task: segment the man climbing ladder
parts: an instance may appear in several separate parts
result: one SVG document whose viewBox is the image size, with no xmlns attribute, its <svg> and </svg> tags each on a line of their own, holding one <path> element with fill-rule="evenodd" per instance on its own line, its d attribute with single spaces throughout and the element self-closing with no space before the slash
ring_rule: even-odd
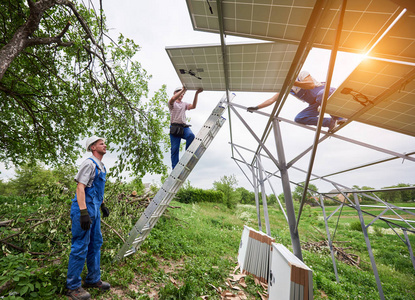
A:
<svg viewBox="0 0 415 300">
<path fill-rule="evenodd" d="M 127 240 L 116 256 L 115 260 L 120 260 L 124 257 L 134 253 L 138 249 L 157 222 L 162 214 L 195 166 L 225 121 L 222 114 L 227 105 L 226 95 L 224 95 L 207 120 L 190 146 L 187 150 L 148 206 L 140 218 L 136 223 L 130 232 Z M 230 101 L 236 95 L 232 94 Z"/>
</svg>

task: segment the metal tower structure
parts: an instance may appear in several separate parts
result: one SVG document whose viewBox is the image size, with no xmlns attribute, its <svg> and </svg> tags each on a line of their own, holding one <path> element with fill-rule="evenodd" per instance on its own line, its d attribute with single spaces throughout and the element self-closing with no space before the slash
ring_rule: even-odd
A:
<svg viewBox="0 0 415 300">
<path fill-rule="evenodd" d="M 409 208 L 395 206 L 376 196 L 377 190 L 359 191 L 329 179 L 329 177 L 367 168 L 374 165 L 400 159 L 410 168 L 414 169 L 415 106 L 415 6 L 411 0 L 332 0 L 294 1 L 267 0 L 246 2 L 230 0 L 205 1 L 201 0 L 186 0 L 194 29 L 219 34 L 221 45 L 168 47 L 166 50 L 181 81 L 187 88 L 231 92 L 280 92 L 270 114 L 260 111 L 252 113 L 258 118 L 268 118 L 261 133 L 253 128 L 252 123 L 243 112 L 248 108 L 237 103 L 229 103 L 229 123 L 239 121 L 257 144 L 254 150 L 251 145 L 237 144 L 230 125 L 232 158 L 250 182 L 256 193 L 258 220 L 258 228 L 262 230 L 259 207 L 258 190 L 264 197 L 266 182 L 275 191 L 271 181 L 276 178 L 280 181 L 284 195 L 285 207 L 280 203 L 290 230 L 293 252 L 302 261 L 302 256 L 298 229 L 301 224 L 302 211 L 311 180 L 319 180 L 332 185 L 343 198 L 335 212 L 327 216 L 323 200 L 328 198 L 337 201 L 330 192 L 318 193 L 318 204 L 322 209 L 333 260 L 334 271 L 338 277 L 328 220 L 336 214 L 340 215 L 343 207 L 347 206 L 356 210 L 361 224 L 381 299 L 385 298 L 370 243 L 368 228 L 375 222 L 382 221 L 389 225 L 406 245 L 415 269 L 415 260 L 408 234 L 415 234 L 413 221 L 405 219 L 403 214 L 415 216 L 414 211 Z M 326 80 L 326 89 L 321 106 L 317 127 L 304 126 L 282 117 L 282 111 L 286 104 L 291 88 L 312 48 L 329 49 L 331 53 Z M 332 139 L 356 148 L 364 147 L 376 153 L 382 153 L 387 157 L 374 161 L 361 163 L 353 167 L 348 166 L 339 170 L 330 169 L 328 174 L 316 174 L 317 156 Z M 366 124 L 410 137 L 409 149 L 404 153 L 388 149 L 387 142 L 381 147 L 340 134 L 341 130 L 354 122 Z M 338 51 L 361 54 L 363 60 L 328 99 L 328 90 L 333 76 Z M 298 154 L 286 153 L 284 145 L 289 128 L 302 128 L 304 133 L 312 132 L 312 142 Z M 322 130 L 322 120 L 325 113 L 345 118 L 347 122 L 329 132 Z M 228 35 L 259 39 L 264 42 L 226 45 L 224 38 Z M 383 211 L 377 215 L 370 214 L 358 199 L 363 196 L 372 199 Z M 304 190 L 299 210 L 295 213 L 291 188 L 300 184 Z M 270 229 L 265 198 L 262 198 L 266 230 L 270 235 Z M 301 177 L 299 181 L 292 180 L 294 174 Z M 393 212 L 394 218 L 384 216 L 388 212 Z M 299 163 L 308 159 L 307 168 Z M 368 216 L 373 219 L 368 223 L 364 216 Z M 198 76 L 189 76 L 190 71 Z"/>
</svg>

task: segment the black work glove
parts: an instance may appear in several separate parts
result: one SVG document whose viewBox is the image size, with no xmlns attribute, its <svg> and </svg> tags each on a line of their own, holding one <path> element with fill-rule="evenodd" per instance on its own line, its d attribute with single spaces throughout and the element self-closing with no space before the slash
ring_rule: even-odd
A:
<svg viewBox="0 0 415 300">
<path fill-rule="evenodd" d="M 249 107 L 248 106 L 247 111 L 253 113 L 251 112 L 255 111 L 259 109 L 258 106 L 254 106 L 256 107 Z"/>
<path fill-rule="evenodd" d="M 102 203 L 101 206 L 101 210 L 104 218 L 108 217 L 110 213 L 109 209 L 103 204 L 105 203 Z"/>
<path fill-rule="evenodd" d="M 91 223 L 91 219 L 88 213 L 87 209 L 83 209 L 79 211 L 81 212 L 81 214 L 80 218 L 81 228 L 86 231 L 87 230 L 89 230 L 92 222 Z"/>
</svg>

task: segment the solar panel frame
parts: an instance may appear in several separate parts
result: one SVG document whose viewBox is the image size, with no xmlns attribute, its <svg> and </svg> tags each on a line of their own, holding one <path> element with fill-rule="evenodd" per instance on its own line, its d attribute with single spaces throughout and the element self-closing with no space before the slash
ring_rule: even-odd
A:
<svg viewBox="0 0 415 300">
<path fill-rule="evenodd" d="M 405 61 L 406 62 L 415 63 L 415 13 L 406 11 L 402 16 L 376 45 L 370 52 L 370 56 L 393 60 Z"/>
<path fill-rule="evenodd" d="M 280 41 L 298 44 L 302 38 L 316 0 L 281 0 L 270 0 L 251 1 L 222 0 L 222 6 L 225 34 L 271 41 Z M 389 0 L 371 0 L 367 1 L 355 0 L 348 0 L 343 25 L 343 31 L 339 47 L 339 51 L 358 53 L 364 53 L 368 51 L 385 30 L 403 9 Z M 322 20 L 321 26 L 314 41 L 313 46 L 330 50 L 334 42 L 340 8 L 341 0 L 328 1 Z M 212 15 L 205 0 L 187 0 L 188 7 L 194 29 L 196 30 L 219 33 L 219 25 L 215 2 L 211 5 L 214 13 Z"/>
<path fill-rule="evenodd" d="M 268 43 L 261 43 L 231 44 L 227 46 L 229 81 L 229 87 L 231 91 L 249 91 L 272 92 L 280 90 L 288 72 L 297 49 L 297 45 L 286 43 Z M 166 47 L 166 50 L 181 81 L 188 89 L 197 89 L 201 87 L 205 90 L 217 90 L 221 91 L 225 90 L 225 81 L 221 45 L 206 45 L 204 46 Z M 187 73 L 181 74 L 180 69 L 187 71 L 192 70 L 203 69 L 203 72 L 197 73 L 201 80 Z"/>
<path fill-rule="evenodd" d="M 326 107 L 326 112 L 330 114 L 355 120 L 364 123 L 382 128 L 409 135 L 415 136 L 415 67 L 411 64 L 406 64 L 373 58 L 365 58 L 330 97 Z M 363 105 L 353 99 L 352 95 L 342 93 L 344 88 L 349 88 L 367 97 L 367 99 L 374 103 L 367 102 Z"/>
</svg>

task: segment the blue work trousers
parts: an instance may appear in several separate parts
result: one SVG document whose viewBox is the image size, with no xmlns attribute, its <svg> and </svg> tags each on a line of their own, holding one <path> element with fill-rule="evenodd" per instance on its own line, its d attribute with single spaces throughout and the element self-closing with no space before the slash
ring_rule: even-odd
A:
<svg viewBox="0 0 415 300">
<path fill-rule="evenodd" d="M 72 290 L 81 286 L 81 274 L 86 261 L 88 272 L 85 279 L 85 283 L 93 284 L 99 281 L 101 277 L 100 272 L 100 251 L 103 241 L 100 224 L 100 204 L 96 204 L 92 202 L 86 202 L 88 212 L 90 216 L 92 223 L 89 230 L 83 230 L 80 225 L 80 211 L 78 203 L 74 201 L 71 208 L 72 232 L 72 242 L 71 251 L 69 259 L 67 279 L 67 288 Z"/>
<path fill-rule="evenodd" d="M 308 101 L 309 106 L 296 115 L 295 122 L 306 125 L 318 125 L 318 119 L 319 113 L 318 108 L 321 104 L 324 92 L 324 85 L 313 89 L 314 90 L 318 89 L 316 92 L 316 96 L 315 101 Z M 339 120 L 342 118 L 334 116 L 331 116 L 331 118 L 324 118 L 322 126 L 325 127 L 329 127 L 331 122 L 334 120 Z M 336 90 L 332 87 L 329 91 L 329 96 Z"/>
<path fill-rule="evenodd" d="M 192 142 L 194 140 L 195 136 L 189 127 L 184 127 L 184 133 L 182 137 L 175 136 L 171 134 L 170 133 L 171 149 L 171 154 L 172 168 L 173 170 L 179 161 L 179 159 L 180 143 L 182 138 L 186 140 L 186 149 L 189 149 L 188 148 Z"/>
</svg>

